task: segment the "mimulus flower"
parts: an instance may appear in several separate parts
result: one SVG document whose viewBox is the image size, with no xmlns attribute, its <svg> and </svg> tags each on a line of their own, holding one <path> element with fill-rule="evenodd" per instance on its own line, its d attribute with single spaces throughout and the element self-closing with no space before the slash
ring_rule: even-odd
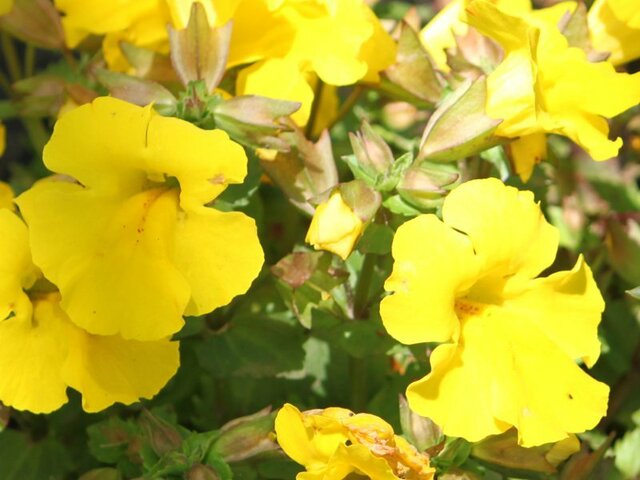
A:
<svg viewBox="0 0 640 480">
<path fill-rule="evenodd" d="M 579 359 L 590 368 L 597 360 L 600 350 L 597 328 L 605 305 L 589 268 L 581 256 L 571 271 L 561 271 L 545 277 L 537 276 L 554 262 L 558 245 L 558 231 L 545 220 L 531 193 L 506 186 L 496 179 L 468 181 L 451 192 L 444 202 L 441 221 L 434 215 L 422 215 L 403 224 L 397 231 L 391 248 L 395 263 L 384 289 L 394 293 L 381 301 L 381 314 L 385 327 L 392 336 L 402 343 L 441 342 L 430 356 L 431 373 L 408 386 L 407 397 L 412 410 L 435 421 L 446 435 L 461 437 L 473 442 L 516 427 L 520 445 L 533 446 L 562 440 L 572 433 L 582 432 L 594 427 L 607 410 L 608 387 L 588 376 L 574 361 Z"/>
<path fill-rule="evenodd" d="M 505 51 L 505 59 L 487 78 L 487 112 L 490 117 L 502 120 L 494 133 L 499 136 L 515 139 L 511 146 L 517 173 L 526 181 L 529 177 L 535 164 L 540 161 L 545 149 L 544 133 L 554 133 L 568 137 L 583 148 L 595 160 L 606 160 L 615 156 L 622 144 L 622 139 L 608 140 L 609 127 L 606 118 L 611 118 L 638 104 L 640 100 L 640 74 L 631 75 L 616 72 L 609 62 L 590 63 L 584 50 L 570 46 L 553 21 L 540 10 L 537 15 L 515 16 L 506 13 L 487 0 L 472 0 L 466 10 L 469 24 L 501 45 Z"/>
<path fill-rule="evenodd" d="M 117 3 L 97 0 L 89 6 L 82 0 L 56 0 L 57 7 L 65 13 L 63 24 L 69 46 L 74 48 L 89 34 L 104 35 L 103 50 L 106 61 L 111 69 L 121 71 L 129 70 L 128 63 L 121 50 L 121 41 L 163 54 L 169 54 L 169 43 L 166 25 L 179 29 L 186 28 L 193 3 L 198 3 L 204 6 L 210 26 L 219 26 L 230 20 L 234 21 L 227 67 L 252 64 L 249 68 L 241 70 L 236 87 L 237 95 L 253 94 L 300 102 L 304 105 L 294 119 L 301 125 L 306 124 L 315 93 L 312 87 L 320 80 L 331 86 L 349 85 L 359 81 L 375 82 L 379 80 L 379 73 L 395 61 L 395 45 L 371 10 L 363 0 L 280 0 L 123 0 Z"/>
<path fill-rule="evenodd" d="M 391 426 L 380 418 L 369 414 L 357 414 L 342 408 L 330 408 L 305 412 L 300 412 L 294 405 L 286 404 L 278 413 L 275 422 L 277 440 L 284 452 L 295 461 L 305 467 L 307 471 L 297 474 L 297 480 L 342 480 L 351 474 L 362 475 L 373 480 L 395 480 L 402 479 L 429 480 L 433 479 L 434 469 L 430 467 L 428 456 L 421 454 L 403 438 L 395 435 Z"/>
<path fill-rule="evenodd" d="M 317 207 L 308 230 L 305 241 L 313 245 L 316 250 L 325 250 L 336 254 L 345 260 L 350 254 L 363 231 L 364 223 L 344 200 L 338 189 L 330 195 L 328 200 L 322 203 Z"/>
<path fill-rule="evenodd" d="M 50 170 L 68 176 L 62 179 L 55 177 L 39 182 L 16 200 L 29 227 L 33 258 L 48 279 L 57 285 L 62 295 L 61 306 L 77 326 L 97 335 L 122 335 L 125 339 L 157 340 L 177 332 L 183 324 L 182 315 L 201 315 L 226 304 L 235 296 L 245 292 L 261 268 L 263 257 L 253 220 L 239 212 L 224 213 L 205 206 L 219 195 L 229 183 L 240 183 L 246 174 L 246 157 L 242 148 L 230 140 L 225 132 L 202 130 L 182 120 L 159 116 L 150 107 L 142 108 L 108 97 L 101 97 L 66 114 L 57 123 L 52 136 L 43 153 L 44 162 Z"/>
<path fill-rule="evenodd" d="M 179 364 L 178 343 L 165 339 L 149 342 L 126 340 L 119 336 L 93 336 L 73 324 L 59 305 L 59 295 L 52 285 L 42 279 L 39 270 L 33 265 L 29 250 L 27 229 L 23 222 L 7 208 L 0 210 L 0 339 L 2 346 L 0 350 L 0 402 L 19 410 L 29 410 L 35 413 L 49 413 L 67 402 L 66 390 L 69 385 L 83 395 L 83 408 L 90 412 L 100 411 L 116 402 L 128 404 L 155 395 L 174 374 Z"/>
<path fill-rule="evenodd" d="M 594 47 L 598 51 L 610 53 L 608 61 L 617 66 L 623 64 L 640 57 L 640 4 L 635 0 L 596 0 L 588 12 L 588 23 L 591 40 Z"/>
</svg>

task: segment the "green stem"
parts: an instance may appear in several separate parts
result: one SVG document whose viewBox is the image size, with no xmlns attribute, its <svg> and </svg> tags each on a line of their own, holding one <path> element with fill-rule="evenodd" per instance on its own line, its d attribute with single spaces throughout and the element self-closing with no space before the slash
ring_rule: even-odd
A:
<svg viewBox="0 0 640 480">
<path fill-rule="evenodd" d="M 33 76 L 35 67 L 36 55 L 36 48 L 31 44 L 27 44 L 25 49 L 24 62 L 24 73 L 26 78 Z"/>
<path fill-rule="evenodd" d="M 365 254 L 355 292 L 353 304 L 353 317 L 355 321 L 368 319 L 369 292 L 377 261 L 377 257 L 372 254 Z M 366 408 L 368 396 L 368 385 L 367 364 L 366 360 L 362 358 L 350 357 L 349 369 L 350 377 L 350 403 L 353 410 L 357 412 L 362 411 Z"/>
<path fill-rule="evenodd" d="M 6 32 L 0 32 L 0 42 L 2 51 L 11 80 L 15 82 L 22 78 L 20 65 L 16 49 L 12 39 Z"/>
<path fill-rule="evenodd" d="M 40 119 L 32 118 L 21 118 L 22 122 L 27 132 L 35 151 L 41 156 L 44 148 L 49 138 L 49 133 Z"/>
<path fill-rule="evenodd" d="M 312 138 L 314 129 L 316 122 L 316 118 L 320 109 L 322 95 L 324 87 L 324 82 L 318 78 L 316 87 L 314 93 L 314 100 L 312 104 L 308 122 L 305 130 L 305 134 L 307 138 Z"/>
<path fill-rule="evenodd" d="M 345 117 L 352 109 L 359 99 L 364 92 L 366 88 L 362 85 L 356 85 L 352 91 L 342 104 L 339 110 L 336 115 L 331 121 L 327 127 L 327 130 L 329 130 Z"/>
<path fill-rule="evenodd" d="M 367 362 L 362 358 L 350 357 L 349 367 L 350 383 L 350 405 L 352 410 L 357 413 L 365 410 L 367 406 L 367 380 Z"/>
<path fill-rule="evenodd" d="M 370 287 L 377 261 L 376 256 L 369 254 L 365 254 L 355 292 L 353 306 L 353 311 L 354 319 L 359 320 L 365 320 L 367 316 L 368 300 Z"/>
</svg>

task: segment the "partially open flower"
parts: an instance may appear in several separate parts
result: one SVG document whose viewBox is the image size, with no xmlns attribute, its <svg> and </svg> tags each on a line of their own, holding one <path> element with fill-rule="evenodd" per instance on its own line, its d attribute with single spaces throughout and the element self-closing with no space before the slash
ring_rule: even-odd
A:
<svg viewBox="0 0 640 480">
<path fill-rule="evenodd" d="M 329 251 L 345 259 L 349 256 L 362 232 L 364 223 L 356 214 L 350 206 L 346 204 L 338 189 L 331 194 L 327 201 L 320 204 L 317 208 L 306 236 L 305 241 L 313 245 L 315 249 Z"/>
<path fill-rule="evenodd" d="M 392 248 L 395 264 L 384 287 L 393 294 L 383 298 L 380 309 L 383 322 L 390 335 L 404 343 L 441 342 L 431 355 L 431 373 L 408 386 L 407 396 L 411 408 L 419 414 L 434 419 L 446 435 L 462 437 L 473 442 L 516 427 L 520 445 L 533 446 L 562 440 L 572 433 L 582 432 L 594 427 L 606 412 L 609 387 L 588 376 L 574 361 L 580 359 L 590 368 L 601 353 L 597 329 L 605 305 L 589 268 L 581 256 L 572 270 L 537 278 L 554 260 L 558 246 L 558 231 L 545 220 L 531 193 L 505 186 L 498 179 L 471 180 L 454 189 L 443 202 L 443 222 L 434 215 L 422 215 L 403 224 L 397 231 Z"/>
<path fill-rule="evenodd" d="M 246 291 L 261 268 L 263 257 L 253 220 L 239 212 L 223 212 L 205 206 L 219 195 L 229 183 L 240 183 L 246 174 L 246 157 L 242 148 L 219 130 L 207 131 L 181 120 L 159 116 L 150 107 L 142 108 L 108 97 L 101 97 L 66 114 L 57 123 L 53 134 L 43 153 L 44 162 L 51 170 L 74 178 L 76 182 L 54 177 L 40 181 L 16 200 L 30 228 L 30 238 L 34 260 L 48 279 L 57 285 L 62 295 L 61 306 L 75 324 L 93 334 L 122 336 L 127 339 L 157 340 L 177 332 L 183 325 L 182 315 L 201 315 L 226 304 L 235 296 Z"/>
</svg>

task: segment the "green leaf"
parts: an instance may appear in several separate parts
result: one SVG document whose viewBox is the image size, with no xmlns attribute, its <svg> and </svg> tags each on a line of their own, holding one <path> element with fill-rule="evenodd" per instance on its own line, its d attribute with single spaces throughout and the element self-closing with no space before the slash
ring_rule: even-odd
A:
<svg viewBox="0 0 640 480">
<path fill-rule="evenodd" d="M 282 372 L 298 369 L 302 366 L 304 355 L 302 345 L 304 337 L 300 326 L 266 317 L 240 317 L 229 323 L 225 330 L 206 340 L 196 347 L 196 351 L 202 366 L 216 378 L 247 375 L 253 377 L 270 377 Z"/>
<path fill-rule="evenodd" d="M 62 445 L 52 438 L 48 437 L 41 441 L 33 442 L 25 434 L 12 430 L 4 430 L 0 435 L 0 471 L 2 480 L 25 480 L 60 479 L 73 470 L 73 463 L 69 454 Z"/>
<path fill-rule="evenodd" d="M 388 254 L 391 250 L 391 246 L 394 234 L 393 230 L 388 226 L 375 223 L 371 223 L 365 230 L 363 235 L 358 244 L 358 248 L 361 252 L 382 255 Z"/>
<path fill-rule="evenodd" d="M 625 434 L 623 438 L 616 443 L 614 447 L 615 457 L 615 466 L 623 473 L 624 478 L 633 479 L 640 475 L 640 427 L 634 430 Z"/>
</svg>

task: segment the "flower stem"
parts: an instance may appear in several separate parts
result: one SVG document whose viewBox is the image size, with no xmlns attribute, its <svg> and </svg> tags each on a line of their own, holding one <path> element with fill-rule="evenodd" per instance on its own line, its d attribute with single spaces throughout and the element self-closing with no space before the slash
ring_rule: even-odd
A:
<svg viewBox="0 0 640 480">
<path fill-rule="evenodd" d="M 12 39 L 6 32 L 0 32 L 0 42 L 2 51 L 11 80 L 14 82 L 22 78 L 20 64 L 15 46 Z"/>
</svg>

